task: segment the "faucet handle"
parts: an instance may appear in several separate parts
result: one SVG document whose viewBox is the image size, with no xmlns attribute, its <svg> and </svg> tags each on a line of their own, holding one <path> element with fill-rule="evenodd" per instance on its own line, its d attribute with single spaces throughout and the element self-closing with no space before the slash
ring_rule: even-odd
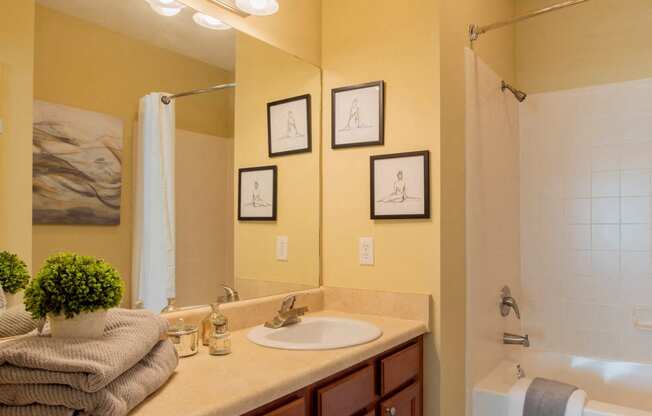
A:
<svg viewBox="0 0 652 416">
<path fill-rule="evenodd" d="M 280 312 L 283 313 L 283 312 L 287 312 L 292 309 L 293 309 L 296 301 L 296 295 L 290 295 L 286 297 L 285 297 L 282 303 Z"/>
<path fill-rule="evenodd" d="M 521 319 L 520 312 L 516 299 L 512 297 L 510 288 L 506 285 L 501 292 L 501 301 L 500 308 L 501 316 L 505 317 L 509 316 L 510 310 L 513 310 L 517 318 L 517 319 Z"/>
<path fill-rule="evenodd" d="M 238 301 L 240 300 L 238 291 L 236 289 L 224 284 L 221 285 L 225 292 L 225 298 L 227 302 L 231 302 Z"/>
</svg>

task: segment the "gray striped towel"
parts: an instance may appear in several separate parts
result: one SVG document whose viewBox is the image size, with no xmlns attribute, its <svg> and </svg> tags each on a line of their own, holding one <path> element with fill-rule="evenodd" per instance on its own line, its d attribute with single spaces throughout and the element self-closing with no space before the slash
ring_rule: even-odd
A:
<svg viewBox="0 0 652 416">
<path fill-rule="evenodd" d="M 7 416 L 125 416 L 130 411 L 163 385 L 172 375 L 178 364 L 178 359 L 176 351 L 171 341 L 160 341 L 148 355 L 133 367 L 120 376 L 103 389 L 94 393 L 85 393 L 65 385 L 45 384 L 7 385 L 0 385 L 0 415 Z"/>
<path fill-rule="evenodd" d="M 68 386 L 74 389 L 89 393 L 98 392 L 121 375 L 141 361 L 164 336 L 168 326 L 167 320 L 148 311 L 136 310 L 113 309 L 109 311 L 104 338 L 95 340 L 83 339 L 60 339 L 47 336 L 29 336 L 0 344 L 0 384 L 55 384 Z"/>
<path fill-rule="evenodd" d="M 26 311 L 22 305 L 11 307 L 0 313 L 0 338 L 14 337 L 27 334 L 37 328 L 38 322 L 32 319 L 31 315 Z"/>
</svg>

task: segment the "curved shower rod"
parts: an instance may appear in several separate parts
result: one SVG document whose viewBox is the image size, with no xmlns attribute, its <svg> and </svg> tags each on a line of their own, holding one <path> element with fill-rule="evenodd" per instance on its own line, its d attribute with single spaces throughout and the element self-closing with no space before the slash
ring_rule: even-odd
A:
<svg viewBox="0 0 652 416">
<path fill-rule="evenodd" d="M 469 35 L 471 42 L 478 40 L 479 36 L 493 30 L 507 26 L 545 14 L 572 6 L 587 2 L 588 0 L 570 0 L 543 8 L 535 11 L 503 21 L 483 26 L 473 24 L 469 26 Z"/>
<path fill-rule="evenodd" d="M 166 95 L 161 98 L 162 103 L 166 105 L 171 104 L 172 100 L 177 98 L 194 95 L 208 93 L 224 89 L 234 88 L 238 85 L 235 83 L 229 83 L 209 87 L 208 88 L 192 90 L 193 91 L 184 92 L 172 95 Z"/>
</svg>

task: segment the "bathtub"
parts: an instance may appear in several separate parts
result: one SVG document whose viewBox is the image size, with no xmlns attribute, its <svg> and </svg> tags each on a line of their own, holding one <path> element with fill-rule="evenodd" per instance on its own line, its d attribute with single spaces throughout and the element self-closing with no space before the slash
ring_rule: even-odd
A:
<svg viewBox="0 0 652 416">
<path fill-rule="evenodd" d="M 507 416 L 508 402 L 508 392 L 517 379 L 517 365 L 521 365 L 528 378 L 543 377 L 575 385 L 587 392 L 589 400 L 584 412 L 584 416 L 652 416 L 652 365 L 599 360 L 547 352 L 528 352 L 521 354 L 516 360 L 512 358 L 504 361 L 479 383 L 473 388 L 473 416 Z"/>
</svg>

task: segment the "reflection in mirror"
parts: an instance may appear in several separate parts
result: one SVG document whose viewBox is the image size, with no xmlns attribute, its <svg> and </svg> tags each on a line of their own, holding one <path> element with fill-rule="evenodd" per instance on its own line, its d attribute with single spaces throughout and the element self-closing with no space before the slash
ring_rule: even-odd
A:
<svg viewBox="0 0 652 416">
<path fill-rule="evenodd" d="M 37 271 L 53 253 L 70 252 L 99 257 L 114 265 L 127 285 L 123 305 L 160 311 L 172 297 L 182 307 L 272 294 L 319 286 L 319 137 L 321 93 L 321 70 L 267 44 L 231 29 L 215 30 L 197 25 L 193 10 L 186 8 L 172 18 L 159 15 L 143 0 L 110 1 L 106 0 L 38 0 L 36 14 L 34 108 L 33 263 Z M 255 187 L 239 181 L 239 169 L 276 166 L 277 193 L 273 198 L 268 184 L 261 179 Z M 237 219 L 244 205 L 257 216 L 258 204 L 272 204 L 277 218 L 269 221 Z M 161 97 L 224 84 L 238 86 L 176 98 L 164 105 Z M 243 185 L 245 203 L 237 199 Z M 299 96 L 304 100 L 285 101 Z"/>
</svg>

